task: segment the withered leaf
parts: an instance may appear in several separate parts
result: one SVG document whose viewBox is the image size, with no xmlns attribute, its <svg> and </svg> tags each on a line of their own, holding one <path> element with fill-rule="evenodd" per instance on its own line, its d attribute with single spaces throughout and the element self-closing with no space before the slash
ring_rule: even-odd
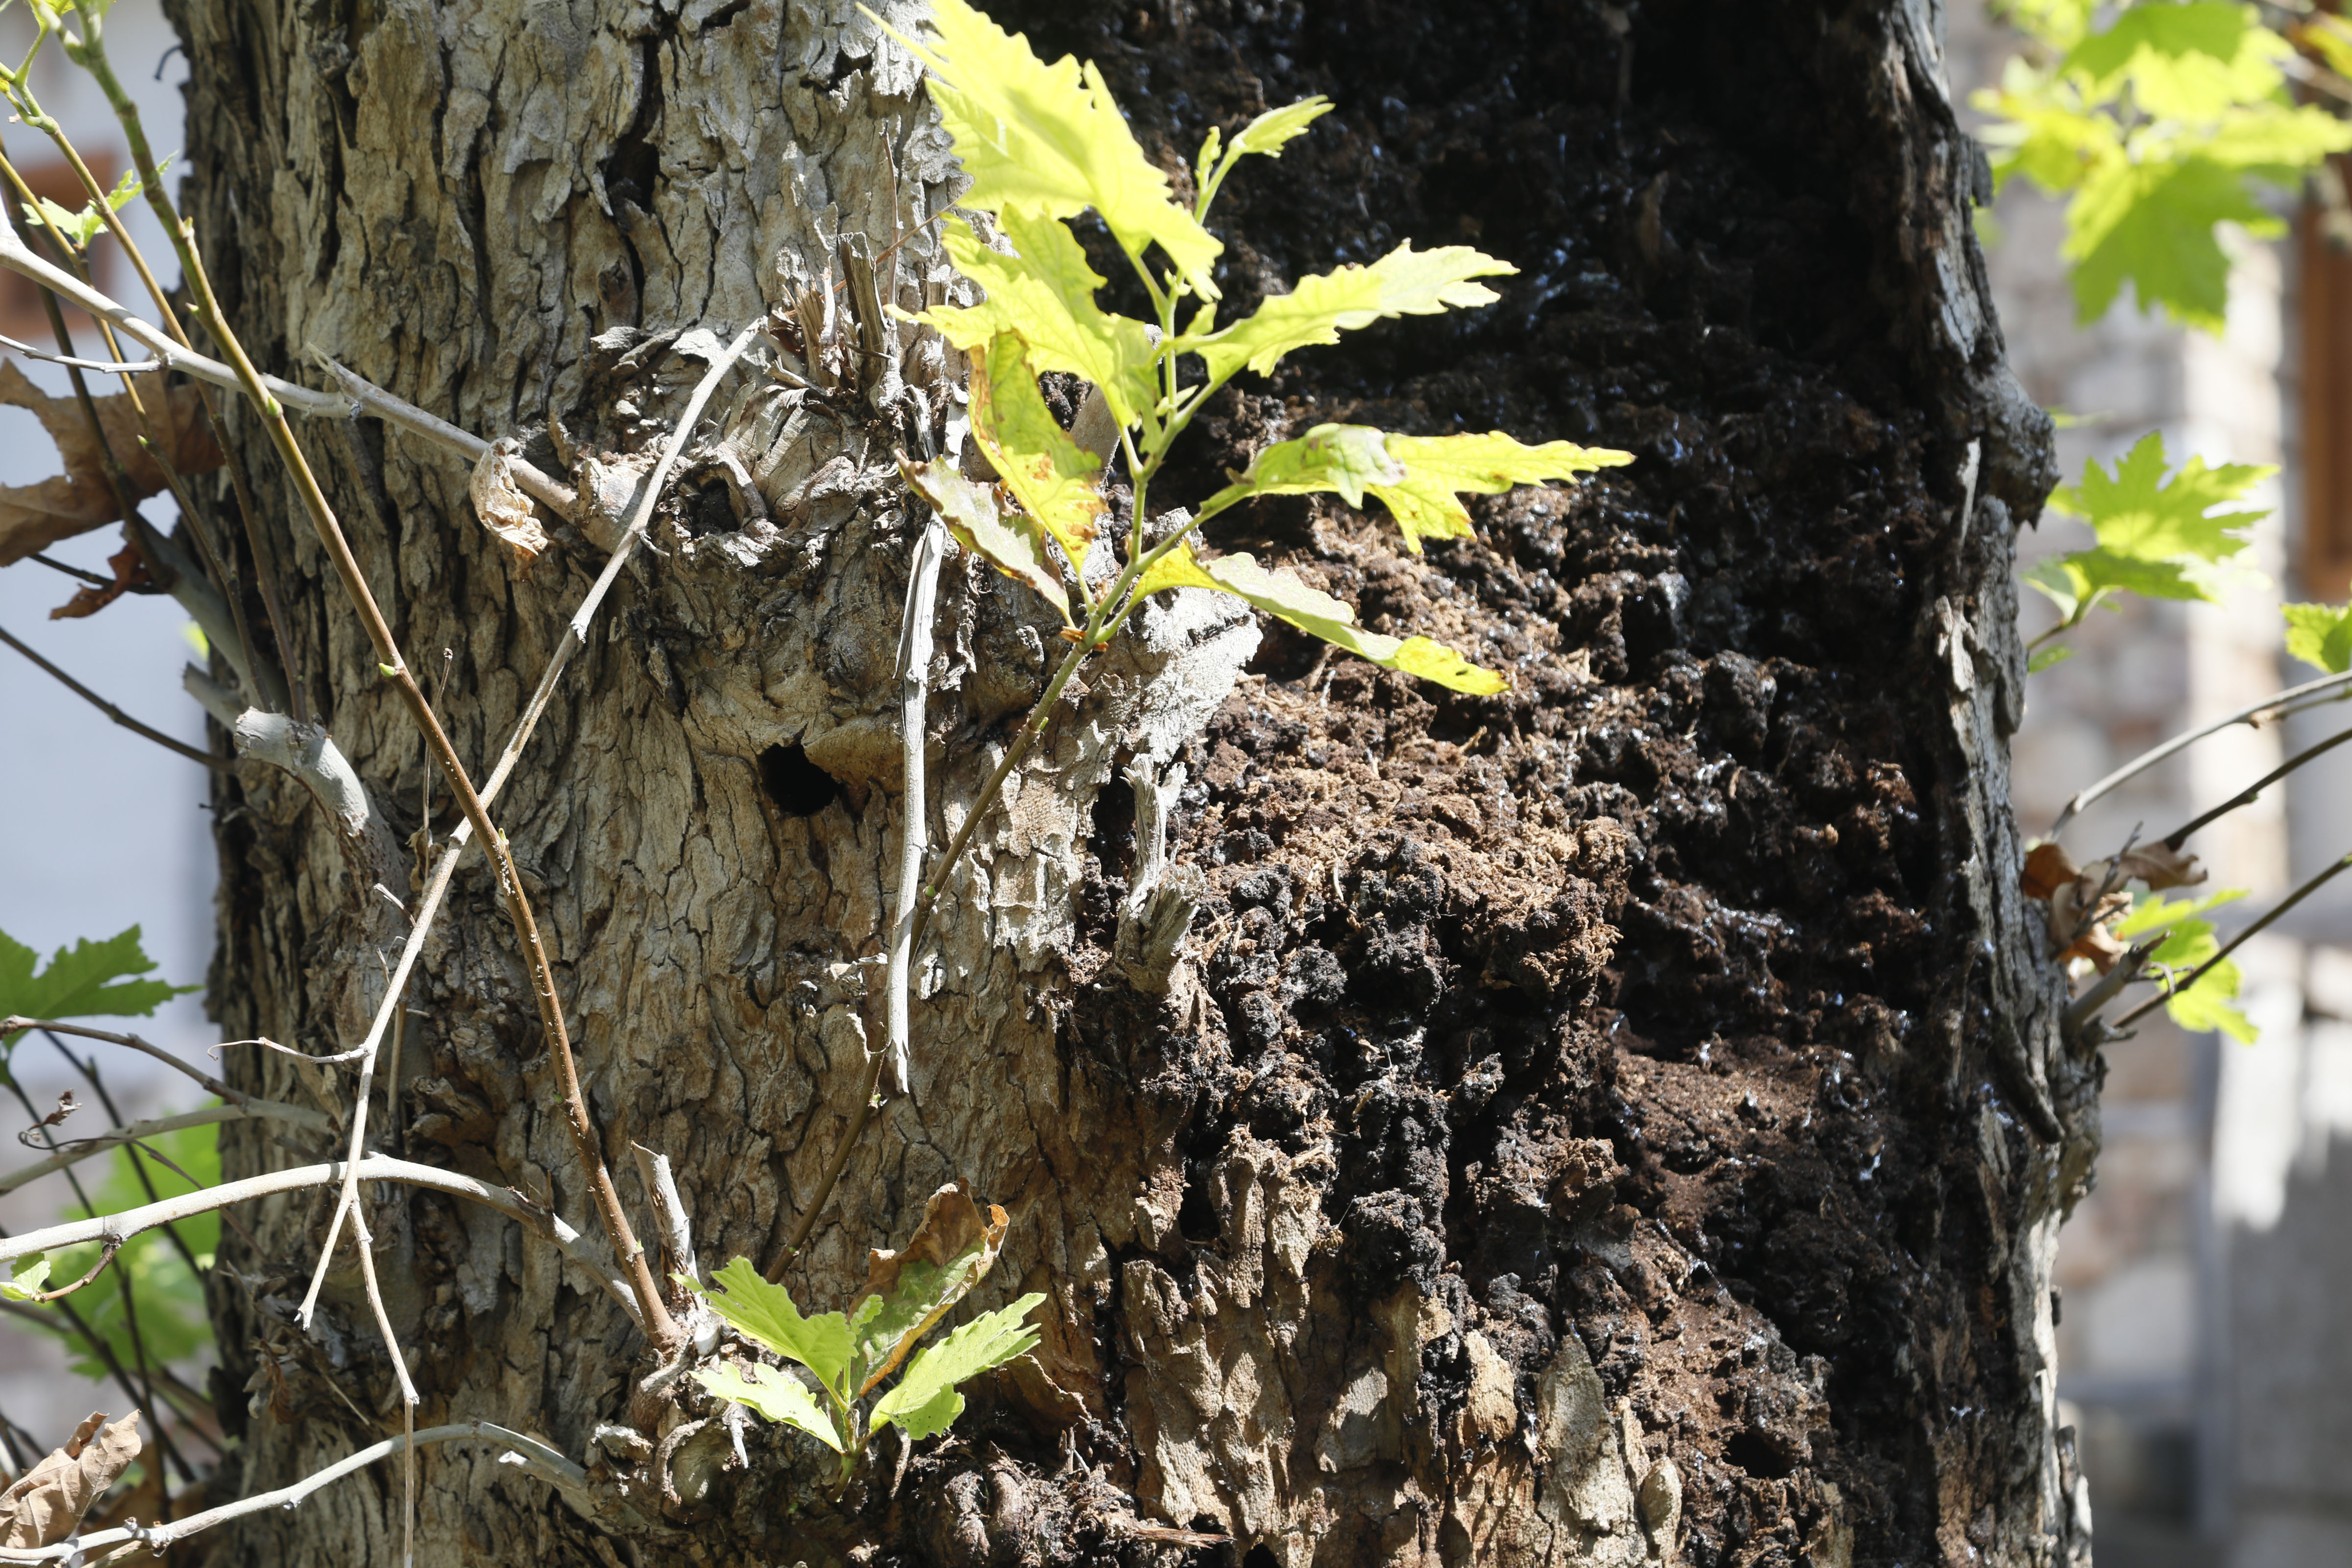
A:
<svg viewBox="0 0 2352 1568">
<path fill-rule="evenodd" d="M 143 556 L 135 545 L 126 544 L 123 549 L 109 558 L 108 563 L 114 574 L 113 583 L 101 586 L 94 584 L 80 587 L 66 604 L 50 610 L 48 619 L 84 618 L 107 606 L 125 593 L 148 593 L 157 591 Z"/>
<path fill-rule="evenodd" d="M 548 536 L 533 516 L 530 500 L 513 479 L 513 443 L 505 439 L 493 445 L 475 465 L 469 484 L 470 498 L 483 524 L 511 551 L 519 566 L 526 569 L 550 546 Z"/>
<path fill-rule="evenodd" d="M 0 1547 L 21 1549 L 50 1545 L 69 1536 L 89 1509 L 137 1458 L 143 1447 L 136 1430 L 140 1414 L 136 1411 L 109 1426 L 104 1413 L 94 1413 L 83 1421 L 65 1445 L 50 1453 L 0 1495 Z"/>
<path fill-rule="evenodd" d="M 2058 888 L 2074 881 L 2081 870 L 2062 846 L 2054 842 L 2045 842 L 2035 846 L 2028 852 L 2021 878 L 2021 889 L 2029 899 L 2047 900 Z"/>
<path fill-rule="evenodd" d="M 924 1219 L 905 1249 L 872 1249 L 866 1285 L 847 1314 L 857 1357 L 853 1370 L 862 1396 L 903 1363 L 918 1341 L 992 1268 L 1010 1221 L 1003 1208 L 991 1205 L 985 1218 L 961 1181 L 940 1188 L 928 1202 Z"/>
<path fill-rule="evenodd" d="M 2200 884 L 2207 879 L 2207 872 L 2198 865 L 2198 858 L 2160 843 L 2126 850 L 2116 861 L 2121 878 L 2139 879 L 2151 892 Z M 2086 873 L 2095 873 L 2099 868 L 2086 868 Z"/>
<path fill-rule="evenodd" d="M 25 408 L 38 417 L 63 460 L 66 473 L 26 485 L 0 487 L 0 566 L 10 564 L 55 542 L 121 520 L 95 440 L 78 401 L 70 395 L 51 397 L 32 383 L 14 362 L 0 363 L 0 404 Z M 217 469 L 223 458 L 206 426 L 195 387 L 184 384 L 166 390 L 152 384 L 143 393 L 163 456 L 179 474 L 191 475 Z M 123 468 L 129 489 L 137 500 L 166 489 L 164 468 L 142 444 L 141 425 L 125 395 L 93 397 L 110 449 Z"/>
<path fill-rule="evenodd" d="M 2059 947 L 2061 962 L 2078 957 L 2088 958 L 2102 974 L 2110 971 L 2128 948 L 2111 930 L 2112 923 L 2130 911 L 2132 900 L 2126 892 L 2100 892 L 2103 862 L 2096 871 L 2086 869 L 2081 876 L 2057 889 L 2050 898 L 2049 929 L 2053 944 Z"/>
</svg>

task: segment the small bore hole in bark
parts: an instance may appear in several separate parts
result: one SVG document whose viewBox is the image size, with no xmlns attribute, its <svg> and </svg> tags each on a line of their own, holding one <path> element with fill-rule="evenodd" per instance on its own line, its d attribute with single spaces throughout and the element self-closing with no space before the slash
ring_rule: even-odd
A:
<svg viewBox="0 0 2352 1568">
<path fill-rule="evenodd" d="M 1262 1543 L 1253 1547 L 1243 1558 L 1243 1568 L 1279 1568 L 1278 1561 L 1267 1546 Z M 1218 1530 L 1217 1521 L 1204 1518 L 1204 1521 L 1196 1521 L 1193 1528 L 1205 1532 Z"/>
<path fill-rule="evenodd" d="M 801 745 L 772 746 L 761 752 L 757 762 L 764 791 L 783 815 L 803 817 L 815 815 L 839 796 L 839 783 L 812 762 Z"/>
</svg>

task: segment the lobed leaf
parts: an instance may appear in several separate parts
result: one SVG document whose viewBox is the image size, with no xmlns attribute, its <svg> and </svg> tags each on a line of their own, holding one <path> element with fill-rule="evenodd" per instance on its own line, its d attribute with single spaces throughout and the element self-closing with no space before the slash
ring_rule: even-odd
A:
<svg viewBox="0 0 2352 1568">
<path fill-rule="evenodd" d="M 2352 605 L 2335 606 L 2315 604 L 2292 604 L 2282 606 L 2286 626 L 2285 644 L 2288 654 L 2327 673 L 2343 673 L 2352 667 Z"/>
<path fill-rule="evenodd" d="M 1102 460 L 1079 447 L 1045 406 L 1022 337 L 1008 331 L 991 340 L 984 360 L 975 363 L 970 384 L 970 415 L 973 435 L 999 475 L 1027 513 L 1059 544 L 1074 574 L 1081 570 L 1105 507 L 1097 482 Z"/>
<path fill-rule="evenodd" d="M 135 925 L 101 942 L 80 940 L 70 949 L 60 948 L 37 975 L 35 952 L 0 932 L 0 1016 L 15 1014 L 29 1017 L 147 1016 L 162 1003 L 195 986 L 178 987 L 161 981 L 137 978 L 158 966 L 142 951 L 140 927 Z"/>
<path fill-rule="evenodd" d="M 910 1439 L 920 1439 L 948 1429 L 966 1404 L 957 1386 L 1034 1348 L 1041 1336 L 1025 1320 L 1045 1299 L 1042 1293 L 1030 1293 L 1003 1308 L 959 1327 L 944 1339 L 916 1355 L 899 1382 L 875 1405 L 870 1416 L 873 1428 L 897 1424 Z"/>
<path fill-rule="evenodd" d="M 784 1288 L 763 1279 L 747 1258 L 738 1257 L 711 1278 L 716 1289 L 705 1295 L 705 1301 L 725 1322 L 759 1344 L 809 1369 L 841 1405 L 849 1402 L 846 1374 L 853 1356 L 849 1323 L 840 1312 L 803 1318 Z"/>
<path fill-rule="evenodd" d="M 1499 432 L 1438 437 L 1388 436 L 1386 450 L 1405 470 L 1402 481 L 1370 487 L 1396 518 L 1408 552 L 1421 552 L 1421 538 L 1468 537 L 1472 531 L 1470 516 L 1457 498 L 1463 493 L 1502 494 L 1520 484 L 1570 479 L 1601 468 L 1632 463 L 1632 453 L 1604 448 L 1587 448 L 1561 440 L 1529 447 Z"/>
<path fill-rule="evenodd" d="M 903 1250 L 872 1249 L 865 1288 L 851 1308 L 850 1318 L 856 1356 L 853 1380 L 862 1396 L 903 1363 L 916 1342 L 987 1275 L 993 1264 L 1010 1221 L 1003 1207 L 991 1205 L 985 1217 L 960 1181 L 940 1188 L 928 1202 L 924 1218 Z"/>
<path fill-rule="evenodd" d="M 1306 436 L 1274 444 L 1259 453 L 1248 470 L 1211 499 L 1203 508 L 1204 516 L 1258 495 L 1339 493 L 1353 507 L 1361 508 L 1364 491 L 1376 486 L 1402 484 L 1406 471 L 1390 454 L 1385 432 L 1368 426 L 1326 424 L 1311 427 Z"/>
<path fill-rule="evenodd" d="M 783 1370 L 755 1363 L 741 1366 L 723 1363 L 695 1369 L 691 1375 L 714 1396 L 746 1405 L 772 1422 L 786 1425 L 809 1434 L 837 1453 L 845 1452 L 845 1441 L 831 1415 L 799 1380 Z"/>
<path fill-rule="evenodd" d="M 937 510 L 959 544 L 989 561 L 1006 575 L 1033 588 L 1070 622 L 1067 590 L 1047 554 L 1035 520 L 1019 513 L 1001 514 L 993 488 L 968 479 L 943 457 L 919 467 L 902 458 L 899 470 L 911 488 Z"/>
<path fill-rule="evenodd" d="M 2150 963 L 2177 974 L 2186 973 L 2213 957 L 2220 949 L 2210 923 L 2196 917 L 2217 906 L 2244 898 L 2246 889 L 2222 889 L 2201 899 L 2174 900 L 2153 895 L 2139 899 L 2132 912 L 2116 924 L 2115 935 L 2127 942 L 2163 931 L 2165 938 L 2150 954 Z M 2252 1044 L 2259 1033 L 2234 1002 L 2242 988 L 2242 973 L 2234 961 L 2218 963 L 2195 984 L 2167 997 L 2166 1011 L 2179 1026 L 2191 1032 L 2221 1031 L 2241 1043 Z"/>
<path fill-rule="evenodd" d="M 1005 216 L 1002 230 L 1016 248 L 1009 255 L 987 246 L 965 220 L 950 217 L 943 223 L 943 242 L 958 270 L 985 290 L 984 301 L 970 308 L 935 308 L 912 318 L 935 327 L 960 350 L 980 353 L 1003 331 L 1018 332 L 1035 368 L 1073 374 L 1101 387 L 1113 413 L 1124 426 L 1134 426 L 1158 404 L 1154 348 L 1144 323 L 1099 310 L 1093 296 L 1106 280 L 1092 270 L 1074 237 L 1060 222 L 1015 213 Z"/>
<path fill-rule="evenodd" d="M 1226 143 L 1221 143 L 1221 132 L 1213 126 L 1203 143 L 1196 163 L 1197 212 L 1204 216 L 1223 181 L 1244 155 L 1279 156 L 1283 147 L 1334 106 L 1319 93 L 1298 102 L 1260 114 Z"/>
<path fill-rule="evenodd" d="M 1055 219 L 1074 216 L 1090 206 L 1099 213 L 1125 251 L 1138 259 L 1154 243 L 1173 261 L 1180 275 L 1202 299 L 1217 298 L 1212 269 L 1223 247 L 1173 199 L 1166 177 L 1145 155 L 1096 68 L 1067 56 L 1049 67 L 1036 58 L 1024 36 L 1008 34 L 962 0 L 934 0 L 926 45 L 888 28 L 931 71 L 930 92 L 971 184 L 960 205 L 1007 216 L 1018 211 Z"/>
<path fill-rule="evenodd" d="M 1267 572 L 1245 552 L 1224 556 L 1204 564 L 1186 544 L 1180 543 L 1150 565 L 1139 579 L 1139 595 L 1175 587 L 1198 587 L 1235 596 L 1297 628 L 1370 661 L 1472 695 L 1489 695 L 1505 689 L 1508 683 L 1498 674 L 1471 662 L 1451 648 L 1426 637 L 1395 638 L 1360 628 L 1352 607 L 1311 587 L 1286 572 Z"/>
<path fill-rule="evenodd" d="M 1304 277 L 1290 294 L 1267 299 L 1253 315 L 1216 331 L 1195 329 L 1173 340 L 1173 353 L 1199 354 L 1206 363 L 1212 382 L 1221 382 L 1245 366 L 1256 374 L 1266 374 L 1286 353 L 1303 346 L 1338 343 L 1339 330 L 1356 330 L 1381 319 L 1488 304 L 1499 297 L 1472 279 L 1517 273 L 1516 267 L 1465 247 L 1445 247 L 1416 253 L 1409 242 L 1369 266 L 1347 265 L 1331 273 Z"/>
</svg>

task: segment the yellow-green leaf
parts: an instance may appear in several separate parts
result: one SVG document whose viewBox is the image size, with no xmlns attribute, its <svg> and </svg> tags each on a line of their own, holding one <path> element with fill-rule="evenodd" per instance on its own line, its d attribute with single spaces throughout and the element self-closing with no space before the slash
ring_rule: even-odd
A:
<svg viewBox="0 0 2352 1568">
<path fill-rule="evenodd" d="M 891 31 L 930 69 L 930 93 L 973 185 L 959 199 L 965 207 L 1005 214 L 1017 210 L 1054 218 L 1072 217 L 1090 206 L 1099 213 L 1123 248 L 1137 258 L 1154 242 L 1172 259 L 1180 275 L 1203 298 L 1217 297 L 1212 269 L 1223 247 L 1172 196 L 1165 175 L 1144 155 L 1096 67 L 1067 57 L 1049 66 L 1037 59 L 1024 36 L 1008 34 L 962 0 L 934 0 L 926 44 Z"/>
<path fill-rule="evenodd" d="M 2343 673 L 2352 667 L 2352 605 L 2336 606 L 2315 604 L 2292 604 L 2282 606 L 2287 627 L 2284 644 L 2289 654 L 2328 673 Z"/>
<path fill-rule="evenodd" d="M 966 1404 L 957 1385 L 1022 1355 L 1039 1343 L 1040 1335 L 1025 1320 L 1045 1297 L 1033 1292 L 1003 1308 L 960 1327 L 916 1356 L 898 1383 L 873 1406 L 871 1426 L 898 1425 L 909 1438 L 919 1439 L 947 1430 Z"/>
<path fill-rule="evenodd" d="M 1004 1209 L 992 1204 L 984 1216 L 961 1182 L 940 1187 L 928 1202 L 923 1220 L 905 1248 L 871 1250 L 866 1285 L 848 1313 L 855 1347 L 853 1382 L 861 1396 L 903 1363 L 915 1343 L 989 1273 L 1010 1223 Z"/>
<path fill-rule="evenodd" d="M 943 457 L 919 467 L 901 458 L 901 473 L 910 487 L 937 510 L 959 544 L 986 559 L 1006 575 L 1026 584 L 1056 607 L 1067 625 L 1069 620 L 1067 591 L 1047 554 L 1036 520 L 1020 513 L 1000 514 L 993 488 L 967 479 Z"/>
<path fill-rule="evenodd" d="M 1604 468 L 1629 464 L 1633 454 L 1606 448 L 1586 448 L 1562 440 L 1529 447 L 1497 431 L 1481 435 L 1423 437 L 1391 435 L 1386 439 L 1387 453 L 1405 469 L 1402 481 L 1370 486 L 1396 518 L 1408 551 L 1420 553 L 1422 538 L 1466 537 L 1472 532 L 1470 516 L 1457 498 L 1462 493 L 1501 494 L 1520 484 L 1570 479 Z"/>
<path fill-rule="evenodd" d="M 783 1287 L 766 1281 L 745 1258 L 738 1257 L 712 1277 L 716 1289 L 704 1296 L 705 1302 L 725 1321 L 740 1333 L 777 1353 L 809 1368 L 840 1403 L 847 1403 L 846 1373 L 852 1357 L 848 1321 L 839 1312 L 803 1318 Z"/>
<path fill-rule="evenodd" d="M 787 1372 L 758 1363 L 742 1367 L 723 1363 L 694 1369 L 692 1375 L 714 1396 L 746 1405 L 771 1421 L 793 1426 L 818 1439 L 836 1453 L 845 1452 L 845 1442 L 834 1420 L 799 1380 Z"/>
<path fill-rule="evenodd" d="M 1258 495 L 1339 493 L 1353 507 L 1361 508 L 1366 489 L 1402 483 L 1406 476 L 1403 468 L 1389 453 L 1385 433 L 1370 426 L 1328 424 L 1314 426 L 1303 437 L 1274 444 L 1261 451 L 1245 473 L 1236 476 L 1202 508 L 1204 517 Z"/>
<path fill-rule="evenodd" d="M 1070 373 L 1102 387 L 1113 414 L 1126 427 L 1138 424 L 1157 404 L 1154 350 L 1144 323 L 1099 310 L 1093 296 L 1106 279 L 1093 271 L 1073 235 L 1058 221 L 1013 213 L 1003 221 L 1003 232 L 1016 248 L 1011 256 L 988 247 L 963 219 L 950 217 L 943 223 L 943 241 L 957 268 L 984 290 L 985 300 L 972 308 L 935 308 L 915 318 L 937 328 L 959 349 L 977 353 L 1003 331 L 1019 332 L 1036 369 Z"/>
<path fill-rule="evenodd" d="M 1174 341 L 1174 352 L 1199 354 L 1206 363 L 1212 382 L 1222 381 L 1244 366 L 1265 374 L 1286 353 L 1298 347 L 1339 342 L 1339 331 L 1359 329 L 1382 318 L 1441 312 L 1447 309 L 1486 305 L 1499 297 L 1472 279 L 1517 273 L 1516 267 L 1465 247 L 1445 247 L 1416 253 L 1409 242 L 1370 266 L 1348 265 L 1329 273 L 1303 278 L 1289 294 L 1265 300 L 1255 314 L 1211 334 L 1186 334 Z"/>
<path fill-rule="evenodd" d="M 970 412 L 972 432 L 992 466 L 1028 515 L 1043 526 L 1062 549 L 1074 574 L 1081 569 L 1105 506 L 1097 485 L 1101 460 L 1078 447 L 1045 406 L 1022 337 L 1009 331 L 993 338 L 970 380 Z"/>
<path fill-rule="evenodd" d="M 30 1301 L 48 1289 L 52 1263 L 42 1254 L 35 1254 L 16 1263 L 9 1281 L 0 1284 L 0 1299 L 16 1301 Z"/>
<path fill-rule="evenodd" d="M 1202 147 L 1197 164 L 1196 181 L 1199 191 L 1197 210 L 1204 216 L 1223 181 L 1243 156 L 1255 154 L 1278 157 L 1283 147 L 1333 107 L 1328 100 L 1318 94 L 1301 101 L 1261 114 L 1245 126 L 1220 153 L 1219 132 L 1213 127 Z"/>
<path fill-rule="evenodd" d="M 1306 584 L 1289 573 L 1265 571 L 1246 552 L 1202 563 L 1181 542 L 1148 566 L 1138 581 L 1140 594 L 1175 587 L 1198 587 L 1234 595 L 1299 629 L 1375 663 L 1472 695 L 1490 695 L 1507 689 L 1503 676 L 1471 662 L 1448 647 L 1423 637 L 1400 639 L 1360 628 L 1352 607 Z"/>
</svg>

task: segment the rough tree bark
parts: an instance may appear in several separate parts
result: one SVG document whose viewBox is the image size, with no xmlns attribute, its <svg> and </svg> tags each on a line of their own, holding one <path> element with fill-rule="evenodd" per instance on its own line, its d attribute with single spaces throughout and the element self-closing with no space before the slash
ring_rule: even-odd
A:
<svg viewBox="0 0 2352 1568">
<path fill-rule="evenodd" d="M 1252 166 L 1223 210 L 1231 310 L 1330 261 L 1469 237 L 1523 268 L 1481 318 L 1392 325 L 1224 401 L 1192 480 L 1312 416 L 1627 446 L 1633 468 L 1482 507 L 1480 538 L 1404 558 L 1363 519 L 1298 501 L 1265 505 L 1224 539 L 1289 558 L 1390 628 L 1428 630 L 1512 671 L 1507 698 L 1457 700 L 1179 605 L 1088 689 L 989 823 L 941 914 L 916 1018 L 915 1095 L 878 1117 L 789 1283 L 835 1306 L 950 1177 L 1013 1211 L 1012 1240 L 982 1302 L 1049 1292 L 1041 1352 L 982 1387 L 953 1435 L 833 1496 L 806 1442 L 755 1429 L 742 1470 L 717 1423 L 676 1447 L 671 1502 L 625 1440 L 596 1441 L 649 1363 L 618 1309 L 496 1215 L 408 1192 L 375 1195 L 382 1264 L 433 1422 L 478 1415 L 542 1434 L 594 1466 L 586 1503 L 457 1446 L 423 1461 L 423 1561 L 574 1563 L 2086 1563 L 2088 1511 L 2054 1413 L 2048 1261 L 2095 1142 L 2095 1068 L 2057 1043 L 2058 982 L 2016 900 L 2004 749 L 2021 701 L 2010 545 L 2049 485 L 2047 426 L 2008 379 L 1968 215 L 1985 165 L 1953 124 L 1932 0 L 1062 5 L 1018 0 L 1001 17 L 1100 62 L 1171 171 L 1208 127 L 1318 90 L 1339 109 L 1278 167 Z M 877 253 L 951 198 L 951 172 L 907 62 L 847 1 L 176 3 L 190 57 L 190 200 L 229 310 L 263 364 L 296 375 L 314 347 L 618 505 L 701 367 L 693 345 L 844 277 L 843 236 Z M 898 835 L 893 651 L 911 524 L 873 399 L 791 391 L 740 375 L 498 811 L 541 909 L 609 1160 L 648 1234 L 629 1142 L 673 1157 L 703 1260 L 774 1257 L 843 1131 L 864 1058 Z M 312 432 L 355 544 L 414 666 L 436 675 L 462 754 L 486 769 L 610 533 L 591 516 L 526 572 L 474 521 L 449 460 L 365 419 Z M 588 1217 L 519 957 L 480 868 L 466 869 L 410 998 L 394 1142 Z M 218 787 L 222 937 L 210 994 L 225 1030 L 323 1046 L 357 1038 L 385 934 L 300 789 L 250 764 Z M 225 1415 L 246 1441 L 221 1489 L 271 1487 L 398 1426 L 349 1253 L 311 1336 L 291 1323 L 325 1202 L 252 1215 L 214 1282 Z M 400 837 L 455 823 L 265 451 L 247 446 L 307 691 Z M 934 843 L 956 823 L 1044 674 L 1051 634 L 987 572 L 955 559 L 941 589 L 929 749 Z M 379 1563 L 397 1552 L 398 1472 L 389 1468 L 219 1542 L 224 1563 Z M 1118 952 L 1122 910 L 1151 875 L 1202 905 L 1164 995 L 1137 988 Z M 832 310 L 859 378 L 945 390 L 934 346 L 886 342 L 848 289 Z M 950 286 L 925 232 L 884 265 L 883 298 Z M 232 1175 L 304 1157 L 243 1125 L 224 1133 Z M 306 1095 L 282 1057 L 236 1059 L 246 1086 Z M 1210 1551 L 1153 1539 L 1152 1526 L 1232 1533 Z"/>
</svg>

